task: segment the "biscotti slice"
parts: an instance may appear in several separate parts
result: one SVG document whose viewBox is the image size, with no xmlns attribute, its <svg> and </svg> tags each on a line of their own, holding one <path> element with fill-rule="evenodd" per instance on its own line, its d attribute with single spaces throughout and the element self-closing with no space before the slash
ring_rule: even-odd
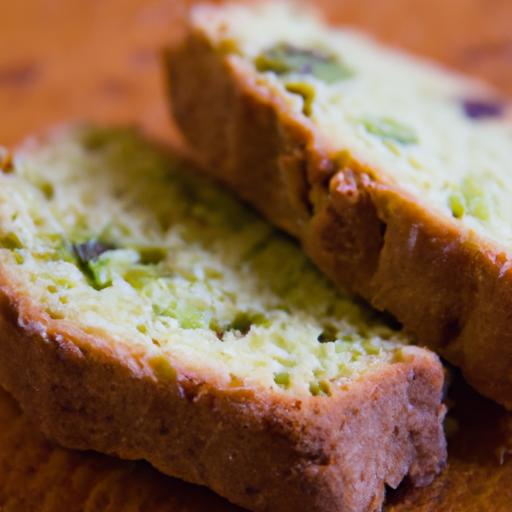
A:
<svg viewBox="0 0 512 512">
<path fill-rule="evenodd" d="M 146 459 L 163 472 L 211 488 L 235 503 L 256 511 L 379 511 L 387 484 L 395 488 L 407 474 L 418 486 L 429 483 L 445 462 L 442 395 L 443 369 L 436 355 L 408 344 L 403 336 L 368 309 L 332 288 L 292 243 L 222 191 L 188 173 L 133 132 L 89 128 L 76 131 L 5 157 L 0 181 L 0 380 L 48 435 L 68 447 L 112 453 L 128 459 Z"/>
<path fill-rule="evenodd" d="M 191 11 L 188 36 L 182 46 L 166 55 L 173 112 L 198 161 L 213 175 L 231 187 L 277 225 L 300 239 L 307 253 L 334 282 L 364 296 L 378 308 L 392 313 L 408 330 L 460 368 L 466 377 L 480 392 L 512 408 L 512 254 L 512 126 L 509 106 L 489 89 L 470 80 L 383 47 L 352 31 L 330 28 L 301 8 L 277 2 L 255 2 L 246 5 L 200 6 Z"/>
</svg>

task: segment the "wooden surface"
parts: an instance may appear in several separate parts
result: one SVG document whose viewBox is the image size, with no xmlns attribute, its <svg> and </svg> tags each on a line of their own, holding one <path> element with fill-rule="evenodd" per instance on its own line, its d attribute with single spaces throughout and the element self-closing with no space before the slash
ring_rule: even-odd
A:
<svg viewBox="0 0 512 512">
<path fill-rule="evenodd" d="M 157 53 L 161 46 L 181 37 L 185 1 L 169 0 L 0 0 L 0 143 L 12 145 L 30 133 L 43 131 L 55 124 L 79 120 L 137 124 L 152 134 L 165 140 L 180 143 L 167 114 Z M 44 439 L 4 393 L 0 392 L 0 512 L 61 511 L 235 512 L 235 508 L 209 492 L 162 476 L 145 464 L 124 462 L 100 455 L 62 450 Z M 363 27 L 385 41 L 410 49 L 491 81 L 504 92 L 512 95 L 512 0 L 323 0 L 315 2 L 325 8 L 333 20 Z M 450 466 L 428 489 L 410 491 L 406 486 L 390 495 L 389 512 L 459 512 L 509 512 L 512 508 L 512 416 L 474 395 L 459 382 L 453 390 L 455 433 L 450 439 Z"/>
<path fill-rule="evenodd" d="M 187 0 L 22 0 L 18 1 L 0 0 L 0 142 L 11 145 L 28 134 L 42 129 L 53 123 L 81 118 L 112 122 L 137 122 L 153 133 L 166 137 L 173 134 L 164 103 L 158 61 L 158 48 L 179 37 Z M 319 0 L 314 2 L 326 10 L 334 21 L 353 24 L 366 29 L 387 42 L 410 49 L 487 79 L 512 95 L 512 2 L 508 0 Z"/>
</svg>

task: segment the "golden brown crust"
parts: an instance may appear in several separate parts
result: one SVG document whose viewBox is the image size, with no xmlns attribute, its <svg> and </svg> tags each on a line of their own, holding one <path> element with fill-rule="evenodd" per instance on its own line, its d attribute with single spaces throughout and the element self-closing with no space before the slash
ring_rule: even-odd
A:
<svg viewBox="0 0 512 512">
<path fill-rule="evenodd" d="M 0 510 L 8 512 L 118 512 L 235 512 L 241 510 L 207 490 L 166 477 L 142 462 L 128 462 L 94 453 L 69 450 L 59 447 L 42 436 L 28 416 L 21 413 L 17 405 L 4 391 L 0 389 Z"/>
<path fill-rule="evenodd" d="M 321 139 L 310 121 L 302 115 L 292 113 L 276 93 L 260 85 L 240 59 L 216 52 L 199 27 L 192 27 L 186 41 L 166 58 L 174 115 L 201 166 L 260 210 L 271 221 L 300 239 L 307 253 L 334 282 L 363 296 L 379 308 L 391 312 L 423 343 L 434 349 L 463 370 L 465 377 L 482 393 L 512 409 L 512 331 L 509 327 L 512 308 L 512 274 L 505 270 L 508 256 L 419 205 L 393 185 L 383 183 L 376 171 L 353 159 L 338 163 L 327 141 Z"/>
<path fill-rule="evenodd" d="M 417 485 L 428 484 L 444 465 L 446 453 L 442 423 L 444 408 L 441 404 L 443 373 L 439 360 L 425 351 L 419 351 L 405 361 L 375 370 L 331 397 L 288 397 L 260 389 L 226 388 L 178 371 L 176 378 L 160 381 L 131 354 L 105 339 L 95 338 L 47 317 L 27 298 L 15 292 L 4 276 L 0 281 L 0 368 L 0 383 L 10 392 L 46 434 L 66 447 L 95 450 L 129 459 L 146 459 L 163 472 L 197 484 L 206 485 L 233 502 L 254 510 L 341 511 L 378 510 L 382 502 L 385 484 L 396 487 L 407 474 Z"/>
<path fill-rule="evenodd" d="M 427 488 L 412 490 L 405 485 L 396 493 L 390 495 L 386 511 L 391 512 L 482 512 L 490 510 L 494 512 L 507 512 L 511 509 L 512 495 L 512 458 L 510 457 L 512 445 L 512 414 L 477 395 L 459 380 L 451 387 L 450 398 L 455 404 L 449 415 L 451 424 L 455 428 L 449 439 L 450 455 L 448 469 L 444 472 Z"/>
<path fill-rule="evenodd" d="M 0 509 L 7 512 L 81 512 L 233 512 L 241 510 L 204 489 L 167 478 L 142 462 L 128 462 L 97 454 L 63 449 L 46 440 L 36 429 L 28 416 L 21 414 L 13 400 L 0 390 Z M 476 396 L 463 386 L 458 386 L 453 395 L 457 405 L 451 414 L 452 420 L 456 419 L 460 430 L 451 438 L 449 466 L 430 486 L 416 489 L 404 485 L 396 492 L 388 494 L 389 502 L 385 508 L 386 512 L 475 512 L 488 511 L 491 503 L 493 512 L 509 512 L 512 499 L 512 417 L 496 406 Z"/>
</svg>

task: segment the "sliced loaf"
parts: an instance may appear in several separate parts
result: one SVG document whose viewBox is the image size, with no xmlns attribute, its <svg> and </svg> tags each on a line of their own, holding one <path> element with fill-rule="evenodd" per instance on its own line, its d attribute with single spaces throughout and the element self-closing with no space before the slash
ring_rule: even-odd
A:
<svg viewBox="0 0 512 512">
<path fill-rule="evenodd" d="M 402 334 L 384 323 L 378 315 L 333 288 L 308 262 L 297 247 L 228 195 L 190 173 L 132 131 L 89 128 L 71 131 L 40 145 L 32 143 L 13 156 L 5 152 L 0 177 L 0 381 L 45 432 L 64 446 L 116 454 L 125 459 L 146 459 L 163 472 L 211 488 L 235 503 L 256 511 L 379 511 L 386 485 L 396 487 L 407 474 L 416 485 L 428 484 L 443 466 L 446 454 L 442 425 L 443 368 L 435 354 L 409 344 Z"/>
<path fill-rule="evenodd" d="M 332 29 L 298 6 L 278 2 L 253 2 L 246 5 L 200 6 L 191 11 L 188 36 L 183 44 L 166 56 L 174 115 L 201 166 L 263 212 L 268 219 L 300 239 L 307 253 L 334 282 L 364 296 L 378 308 L 391 312 L 409 331 L 463 370 L 465 376 L 480 392 L 512 408 L 512 200 L 512 128 L 509 105 L 493 91 L 476 82 L 383 47 L 350 30 Z"/>
</svg>

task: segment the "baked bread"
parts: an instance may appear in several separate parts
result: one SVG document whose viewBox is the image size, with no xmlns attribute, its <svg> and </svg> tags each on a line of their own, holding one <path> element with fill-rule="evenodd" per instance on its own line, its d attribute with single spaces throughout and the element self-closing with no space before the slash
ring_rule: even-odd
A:
<svg viewBox="0 0 512 512">
<path fill-rule="evenodd" d="M 403 336 L 371 311 L 334 289 L 310 264 L 295 245 L 219 189 L 179 169 L 179 165 L 130 130 L 77 129 L 40 145 L 32 145 L 11 157 L 5 152 L 0 182 L 0 383 L 9 390 L 47 435 L 67 447 L 111 453 L 127 459 L 145 459 L 166 474 L 209 487 L 233 502 L 253 510 L 364 511 L 381 509 L 385 484 L 395 488 L 406 475 L 417 485 L 428 484 L 445 463 L 442 393 L 443 369 L 436 355 L 408 344 Z"/>
<path fill-rule="evenodd" d="M 142 462 L 130 462 L 94 453 L 69 450 L 59 447 L 40 434 L 27 415 L 22 414 L 14 401 L 0 388 L 0 510 L 8 512 L 137 512 L 242 512 L 237 508 L 207 490 L 166 477 Z M 449 412 L 451 421 L 459 420 L 460 427 L 450 439 L 450 450 L 448 467 L 430 486 L 419 488 L 401 486 L 399 490 L 389 494 L 384 510 L 388 512 L 477 512 L 488 509 L 491 502 L 493 512 L 509 512 L 512 501 L 512 458 L 506 455 L 506 449 L 511 446 L 512 425 L 510 416 L 498 407 L 475 396 L 466 389 L 456 393 L 457 406 Z"/>
<path fill-rule="evenodd" d="M 200 165 L 259 209 L 270 220 L 299 239 L 310 257 L 336 283 L 365 297 L 377 308 L 391 312 L 416 338 L 461 368 L 468 381 L 484 394 L 511 408 L 512 404 L 512 278 L 510 249 L 512 241 L 511 162 L 512 125 L 507 104 L 491 90 L 470 80 L 387 49 L 349 30 L 331 29 L 298 8 L 278 2 L 254 2 L 250 5 L 198 6 L 191 11 L 187 40 L 166 57 L 173 113 Z"/>
</svg>

